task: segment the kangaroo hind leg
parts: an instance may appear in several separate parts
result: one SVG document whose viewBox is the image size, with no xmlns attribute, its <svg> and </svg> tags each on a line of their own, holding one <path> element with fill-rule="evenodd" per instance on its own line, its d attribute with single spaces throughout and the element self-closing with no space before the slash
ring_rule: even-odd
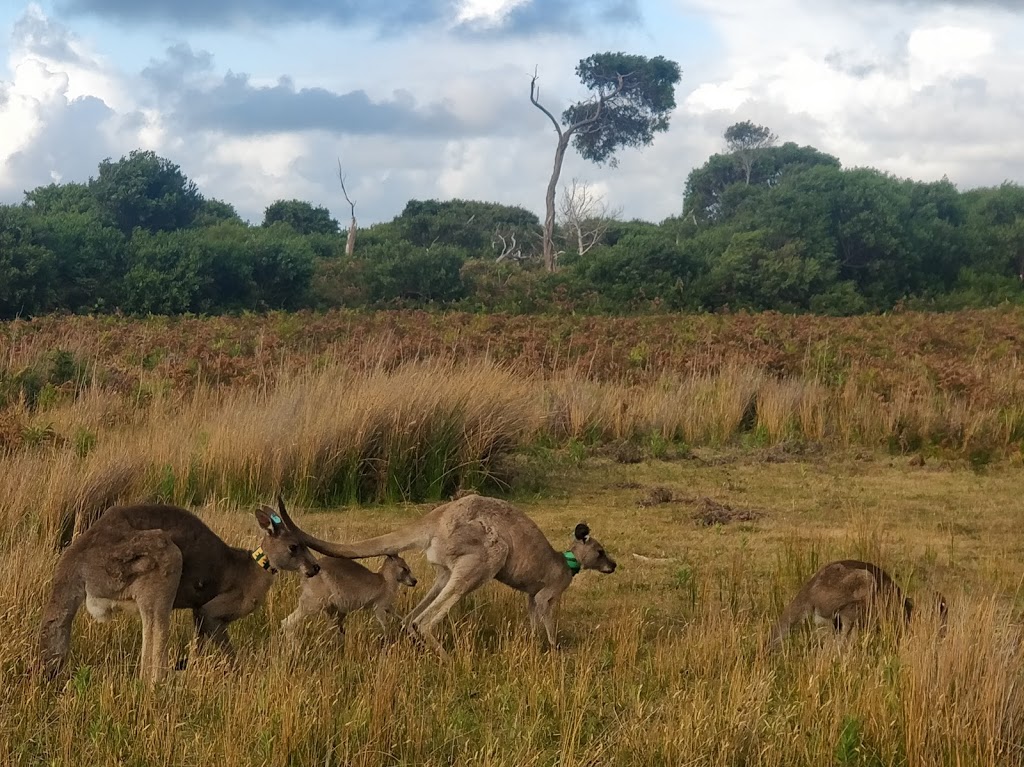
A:
<svg viewBox="0 0 1024 767">
<path fill-rule="evenodd" d="M 167 649 L 172 611 L 182 572 L 182 553 L 165 532 L 155 530 L 142 532 L 129 543 L 138 555 L 124 563 L 133 576 L 125 592 L 138 608 L 142 623 L 142 648 L 140 662 L 141 677 L 150 683 L 160 681 L 168 670 Z"/>
<path fill-rule="evenodd" d="M 420 614 L 412 625 L 422 639 L 442 657 L 446 656 L 444 649 L 434 635 L 435 626 L 461 598 L 493 579 L 503 566 L 506 551 L 492 551 L 461 556 L 452 566 L 449 580 L 433 600 Z"/>
</svg>

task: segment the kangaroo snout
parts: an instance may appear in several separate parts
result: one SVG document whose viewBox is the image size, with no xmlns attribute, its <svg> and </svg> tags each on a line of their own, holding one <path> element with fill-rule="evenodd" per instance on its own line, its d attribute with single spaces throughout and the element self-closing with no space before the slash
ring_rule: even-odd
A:
<svg viewBox="0 0 1024 767">
<path fill-rule="evenodd" d="M 613 561 L 609 560 L 608 564 L 601 568 L 601 572 L 605 574 L 609 574 L 614 573 L 617 567 L 617 563 Z"/>
<path fill-rule="evenodd" d="M 320 564 L 312 563 L 314 564 L 308 565 L 304 568 L 304 572 L 305 576 L 310 578 L 314 577 L 320 573 L 321 569 Z"/>
</svg>

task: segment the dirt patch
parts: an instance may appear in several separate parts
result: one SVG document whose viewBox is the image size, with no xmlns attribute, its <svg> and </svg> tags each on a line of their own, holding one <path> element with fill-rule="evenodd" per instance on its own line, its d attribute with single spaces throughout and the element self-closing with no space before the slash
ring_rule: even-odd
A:
<svg viewBox="0 0 1024 767">
<path fill-rule="evenodd" d="M 757 520 L 765 516 L 763 511 L 750 508 L 734 507 L 706 496 L 682 496 L 677 494 L 670 488 L 663 486 L 654 486 L 649 489 L 646 495 L 637 501 L 637 507 L 648 508 L 668 504 L 684 504 L 693 508 L 690 517 L 696 524 L 703 526 L 724 525 L 737 522 L 748 522 Z"/>
<path fill-rule="evenodd" d="M 613 459 L 620 464 L 634 464 L 641 463 L 644 457 L 640 447 L 633 443 L 628 441 L 621 441 L 610 446 L 610 452 Z"/>
<path fill-rule="evenodd" d="M 637 506 L 643 508 L 647 508 L 655 506 L 685 500 L 676 496 L 671 489 L 663 486 L 654 486 L 648 491 L 647 495 L 637 501 Z"/>
<path fill-rule="evenodd" d="M 701 497 L 692 502 L 696 508 L 691 516 L 698 525 L 705 526 L 724 525 L 736 522 L 745 522 L 754 521 L 763 517 L 763 512 L 757 510 L 745 508 L 735 508 L 727 504 L 716 501 L 708 497 Z"/>
<path fill-rule="evenodd" d="M 806 461 L 816 458 L 820 458 L 824 452 L 823 446 L 818 442 L 788 441 L 776 444 L 762 450 L 756 455 L 755 460 L 759 460 L 764 463 L 785 463 L 797 461 Z"/>
</svg>

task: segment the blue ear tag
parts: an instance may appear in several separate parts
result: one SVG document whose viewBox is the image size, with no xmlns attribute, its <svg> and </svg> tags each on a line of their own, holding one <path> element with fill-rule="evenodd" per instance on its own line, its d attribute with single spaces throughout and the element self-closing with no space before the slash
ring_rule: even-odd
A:
<svg viewBox="0 0 1024 767">
<path fill-rule="evenodd" d="M 270 520 L 276 525 L 284 524 L 283 523 L 283 521 L 279 516 L 271 514 L 273 515 L 270 515 Z"/>
</svg>

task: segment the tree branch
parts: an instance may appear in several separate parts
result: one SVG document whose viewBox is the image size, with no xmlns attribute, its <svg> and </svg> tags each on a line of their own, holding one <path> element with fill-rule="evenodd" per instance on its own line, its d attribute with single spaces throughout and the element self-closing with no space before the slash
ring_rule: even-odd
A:
<svg viewBox="0 0 1024 767">
<path fill-rule="evenodd" d="M 530 101 L 551 120 L 560 139 L 562 138 L 562 130 L 560 125 L 552 113 L 539 103 L 539 85 L 536 85 L 539 75 L 535 66 L 535 73 L 531 80 L 530 93 Z"/>
<path fill-rule="evenodd" d="M 338 175 L 343 195 L 347 203 L 349 204 L 352 218 L 355 217 L 354 209 L 356 203 L 349 198 L 345 185 L 345 179 L 340 159 L 338 157 Z"/>
<path fill-rule="evenodd" d="M 616 78 L 617 82 L 615 90 L 610 93 L 601 93 L 596 103 L 596 110 L 592 116 L 583 120 L 577 122 L 567 128 L 566 135 L 570 135 L 585 128 L 589 128 L 595 124 L 600 118 L 604 105 L 609 101 L 621 94 L 625 86 L 625 80 L 629 75 L 616 74 Z"/>
</svg>

